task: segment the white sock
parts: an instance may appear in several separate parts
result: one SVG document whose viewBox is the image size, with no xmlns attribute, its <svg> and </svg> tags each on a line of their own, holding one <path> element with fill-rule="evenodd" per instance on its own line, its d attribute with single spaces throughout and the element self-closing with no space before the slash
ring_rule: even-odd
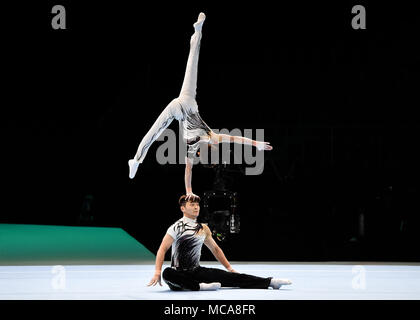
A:
<svg viewBox="0 0 420 320">
<path fill-rule="evenodd" d="M 212 282 L 214 283 L 200 283 L 200 290 L 210 291 L 211 290 L 217 290 L 221 287 L 221 283 L 217 282 Z"/>
<path fill-rule="evenodd" d="M 132 179 L 133 179 L 137 171 L 138 165 L 139 167 L 140 162 L 135 161 L 134 159 L 130 159 L 128 162 L 129 166 L 129 178 Z"/>
<path fill-rule="evenodd" d="M 290 280 L 286 279 L 276 279 L 272 278 L 270 284 L 268 285 L 274 289 L 278 289 L 283 285 L 289 285 L 293 283 Z"/>
<path fill-rule="evenodd" d="M 197 22 L 195 22 L 193 26 L 194 26 L 196 32 L 197 31 L 201 31 L 202 27 L 202 23 L 203 24 L 206 17 L 204 13 L 200 13 L 198 18 Z"/>
</svg>

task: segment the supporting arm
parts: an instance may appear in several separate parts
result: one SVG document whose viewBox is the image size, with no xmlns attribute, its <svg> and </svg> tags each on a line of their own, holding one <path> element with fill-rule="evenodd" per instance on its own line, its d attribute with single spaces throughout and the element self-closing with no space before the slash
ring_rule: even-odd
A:
<svg viewBox="0 0 420 320">
<path fill-rule="evenodd" d="M 156 256 L 155 267 L 155 273 L 153 277 L 149 283 L 148 286 L 154 286 L 158 283 L 161 287 L 162 286 L 161 281 L 161 277 L 162 267 L 166 253 L 171 246 L 174 240 L 173 239 L 169 234 L 166 234 L 162 241 Z"/>
<path fill-rule="evenodd" d="M 193 159 L 186 157 L 185 159 L 186 163 L 185 170 L 185 176 L 184 178 L 185 182 L 186 196 L 186 200 L 193 199 L 198 196 L 192 192 L 192 182 L 191 184 L 192 179 L 192 175 Z"/>
<path fill-rule="evenodd" d="M 210 229 L 205 225 L 203 225 L 204 229 L 205 229 L 206 237 L 203 243 L 207 246 L 214 256 L 228 271 L 236 273 L 236 271 L 234 270 L 229 262 L 225 256 L 222 250 L 217 244 L 212 237 Z"/>
</svg>

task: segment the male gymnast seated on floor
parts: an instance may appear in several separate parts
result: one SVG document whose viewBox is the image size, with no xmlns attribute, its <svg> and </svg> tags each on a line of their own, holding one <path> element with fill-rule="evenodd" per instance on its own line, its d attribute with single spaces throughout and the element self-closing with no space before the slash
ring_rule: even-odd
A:
<svg viewBox="0 0 420 320">
<path fill-rule="evenodd" d="M 233 287 L 259 289 L 267 289 L 269 288 L 278 289 L 283 285 L 290 285 L 292 281 L 285 279 L 274 279 L 270 277 L 265 278 L 236 272 L 231 266 L 221 249 L 214 240 L 208 226 L 197 222 L 197 218 L 200 212 L 199 197 L 187 200 L 184 194 L 179 200 L 179 206 L 184 216 L 178 220 L 168 228 L 167 232 L 163 239 L 156 256 L 155 273 L 148 286 L 155 286 L 158 282 L 162 287 L 161 280 L 161 273 L 164 280 L 171 290 L 177 291 L 182 290 L 216 290 L 222 287 Z M 199 263 L 201 254 L 201 250 L 203 243 L 207 246 L 215 257 L 228 271 L 220 269 L 202 267 Z M 172 245 L 171 266 L 161 272 L 166 252 Z"/>
</svg>

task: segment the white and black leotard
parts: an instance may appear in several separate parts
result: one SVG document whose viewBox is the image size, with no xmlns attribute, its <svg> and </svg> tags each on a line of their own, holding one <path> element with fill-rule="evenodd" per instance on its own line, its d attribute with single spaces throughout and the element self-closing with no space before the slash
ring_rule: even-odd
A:
<svg viewBox="0 0 420 320">
<path fill-rule="evenodd" d="M 167 233 L 175 240 L 172 244 L 171 263 L 171 267 L 180 270 L 192 270 L 199 267 L 202 246 L 207 235 L 205 228 L 202 224 L 198 223 L 194 220 L 186 217 L 183 217 L 168 228 Z"/>
<path fill-rule="evenodd" d="M 179 97 L 172 100 L 162 112 L 142 140 L 140 144 L 133 160 L 138 163 L 142 163 L 150 146 L 162 133 L 171 123 L 175 119 L 179 121 L 180 128 L 182 129 L 182 136 L 184 141 L 188 147 L 188 157 L 194 156 L 199 147 L 199 142 L 209 142 L 211 129 L 202 119 L 198 111 L 198 105 L 195 99 L 196 95 L 197 82 L 198 62 L 201 37 L 202 37 L 201 29 L 206 15 L 201 13 L 197 21 L 194 25 L 195 31 L 190 40 L 190 49 L 184 79 Z"/>
</svg>

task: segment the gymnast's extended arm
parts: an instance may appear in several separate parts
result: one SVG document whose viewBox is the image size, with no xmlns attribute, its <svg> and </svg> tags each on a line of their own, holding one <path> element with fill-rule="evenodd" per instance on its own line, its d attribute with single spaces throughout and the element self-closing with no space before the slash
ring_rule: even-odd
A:
<svg viewBox="0 0 420 320">
<path fill-rule="evenodd" d="M 255 147 L 259 150 L 272 150 L 273 148 L 270 144 L 269 142 L 256 141 L 245 137 L 239 136 L 233 136 L 225 134 L 217 134 L 213 132 L 212 132 L 210 136 L 210 139 L 211 143 L 215 144 L 222 143 L 235 143 L 247 145 L 251 145 Z"/>
</svg>

